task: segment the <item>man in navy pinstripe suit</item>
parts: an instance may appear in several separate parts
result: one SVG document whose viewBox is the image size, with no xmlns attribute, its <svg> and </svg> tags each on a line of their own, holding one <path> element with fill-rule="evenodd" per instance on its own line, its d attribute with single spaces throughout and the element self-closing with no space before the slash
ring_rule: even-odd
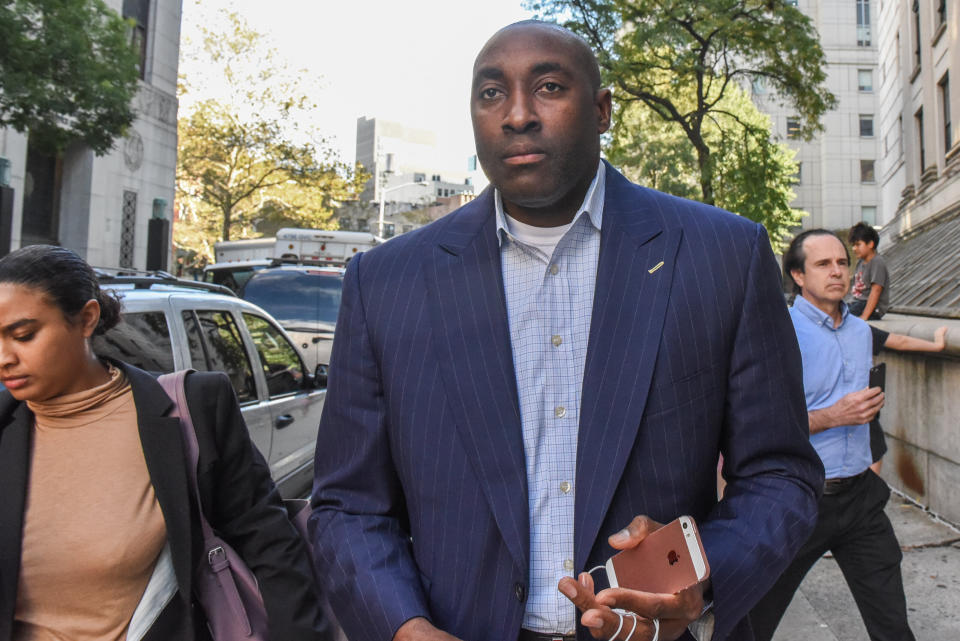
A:
<svg viewBox="0 0 960 641">
<path fill-rule="evenodd" d="M 470 204 L 421 230 L 403 235 L 351 261 L 347 273 L 316 457 L 312 528 L 319 569 L 338 619 L 352 641 L 424 639 L 480 641 L 610 638 L 633 641 L 752 638 L 745 616 L 803 543 L 813 526 L 824 471 L 808 440 L 799 353 L 780 289 L 779 271 L 762 227 L 723 211 L 637 187 L 600 159 L 599 137 L 610 125 L 611 93 L 601 88 L 596 59 L 583 41 L 561 27 L 529 21 L 508 26 L 492 37 L 475 60 L 471 109 L 478 154 L 492 185 Z M 710 581 L 673 596 L 609 590 L 594 596 L 592 581 L 577 572 L 601 564 L 617 550 L 635 545 L 652 529 L 685 513 L 697 519 L 712 574 Z M 715 466 L 721 452 L 728 486 L 722 501 L 715 499 Z M 620 627 L 611 606 L 628 607 L 640 617 Z"/>
</svg>

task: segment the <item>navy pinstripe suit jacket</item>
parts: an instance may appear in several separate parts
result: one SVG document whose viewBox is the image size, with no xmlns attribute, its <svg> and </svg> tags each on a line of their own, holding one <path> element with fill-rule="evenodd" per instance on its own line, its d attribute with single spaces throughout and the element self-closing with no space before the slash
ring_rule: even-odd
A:
<svg viewBox="0 0 960 641">
<path fill-rule="evenodd" d="M 504 296 L 491 189 L 472 202 L 429 226 L 394 239 L 349 263 L 317 448 L 312 527 L 319 572 L 343 627 L 353 641 L 388 640 L 405 620 L 418 615 L 466 641 L 513 641 L 520 629 L 528 576 L 528 504 L 520 418 Z M 762 226 L 717 209 L 638 187 L 608 166 L 601 246 L 584 382 L 578 440 L 575 509 L 575 563 L 577 571 L 600 564 L 613 552 L 605 539 L 641 513 L 664 523 L 686 513 L 697 519 L 711 568 L 718 640 L 752 638 L 743 618 L 785 567 L 813 527 L 824 470 L 809 442 L 799 351 L 780 288 L 779 272 Z M 716 501 L 715 472 L 719 452 L 724 455 L 728 488 L 723 502 Z"/>
</svg>

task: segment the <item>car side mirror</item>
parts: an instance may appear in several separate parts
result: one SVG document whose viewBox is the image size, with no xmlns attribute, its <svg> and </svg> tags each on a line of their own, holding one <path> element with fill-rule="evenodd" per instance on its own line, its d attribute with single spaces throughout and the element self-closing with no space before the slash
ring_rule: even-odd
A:
<svg viewBox="0 0 960 641">
<path fill-rule="evenodd" d="M 326 388 L 328 385 L 328 365 L 322 363 L 317 365 L 313 376 L 314 382 L 314 386 L 317 388 Z"/>
</svg>

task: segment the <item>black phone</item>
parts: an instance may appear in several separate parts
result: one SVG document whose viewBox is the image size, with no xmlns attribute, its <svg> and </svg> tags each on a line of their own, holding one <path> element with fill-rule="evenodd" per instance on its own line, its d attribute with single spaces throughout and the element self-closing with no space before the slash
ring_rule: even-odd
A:
<svg viewBox="0 0 960 641">
<path fill-rule="evenodd" d="M 885 363 L 879 363 L 879 364 L 871 368 L 869 372 L 869 382 L 868 386 L 871 388 L 876 387 L 880 387 L 882 391 L 885 391 L 885 375 L 886 367 Z"/>
</svg>

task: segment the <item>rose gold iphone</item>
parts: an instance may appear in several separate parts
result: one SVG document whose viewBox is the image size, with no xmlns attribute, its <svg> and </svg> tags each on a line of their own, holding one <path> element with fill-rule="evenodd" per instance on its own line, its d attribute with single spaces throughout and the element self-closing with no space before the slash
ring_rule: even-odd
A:
<svg viewBox="0 0 960 641">
<path fill-rule="evenodd" d="M 694 520 L 688 516 L 682 516 L 648 536 L 635 548 L 622 551 L 608 559 L 605 567 L 610 587 L 623 587 L 651 593 L 674 594 L 709 577 L 709 567 Z"/>
</svg>

